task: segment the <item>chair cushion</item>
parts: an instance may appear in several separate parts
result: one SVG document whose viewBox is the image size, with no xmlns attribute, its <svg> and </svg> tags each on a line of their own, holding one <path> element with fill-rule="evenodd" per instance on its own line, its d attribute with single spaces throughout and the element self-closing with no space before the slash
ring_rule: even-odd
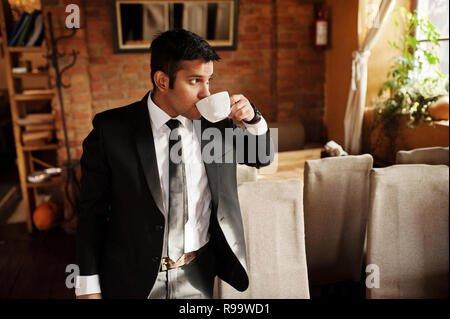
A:
<svg viewBox="0 0 450 319">
<path fill-rule="evenodd" d="M 304 173 L 304 195 L 305 235 L 309 280 L 312 285 L 317 285 L 347 281 L 360 281 L 368 207 L 369 183 L 369 173 L 373 163 L 373 158 L 368 154 L 363 155 L 334 157 L 306 161 Z"/>
<path fill-rule="evenodd" d="M 371 288 L 366 290 L 366 297 L 372 298 L 448 298 L 449 244 L 449 183 L 449 167 L 444 165 L 430 165 L 412 164 L 410 165 L 396 165 L 384 168 L 372 169 L 370 176 L 370 205 L 367 238 L 367 264 L 377 265 L 380 273 L 380 288 Z"/>
<path fill-rule="evenodd" d="M 252 167 L 245 165 L 238 164 L 236 170 L 237 168 L 237 185 L 240 185 L 245 182 L 253 181 L 257 181 L 257 169 L 254 167 Z"/>
<path fill-rule="evenodd" d="M 259 298 L 263 299 L 282 298 L 309 298 L 309 293 L 304 238 L 304 230 L 302 200 L 302 182 L 297 179 L 279 181 L 263 180 L 256 182 L 248 182 L 239 186 L 238 190 L 246 240 L 249 278 L 250 284 L 249 288 L 243 292 L 238 292 L 226 283 L 219 280 L 217 284 L 216 297 L 221 298 Z"/>
<path fill-rule="evenodd" d="M 449 165 L 449 147 L 429 147 L 427 148 L 419 148 L 408 151 L 402 150 L 397 152 L 396 159 L 396 164 L 419 164 L 442 165 Z"/>
</svg>

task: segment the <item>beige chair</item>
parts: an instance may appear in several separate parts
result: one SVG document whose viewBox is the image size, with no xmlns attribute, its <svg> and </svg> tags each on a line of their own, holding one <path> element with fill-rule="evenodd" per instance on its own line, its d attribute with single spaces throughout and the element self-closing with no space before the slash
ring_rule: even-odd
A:
<svg viewBox="0 0 450 319">
<path fill-rule="evenodd" d="M 226 299 L 258 298 L 265 299 L 287 299 L 292 298 L 305 299 L 309 298 L 307 267 L 305 256 L 302 197 L 302 182 L 298 180 L 288 180 L 278 181 L 263 180 L 256 182 L 248 182 L 239 186 L 238 190 L 246 240 L 247 250 L 249 282 L 249 288 L 243 292 L 238 292 L 226 283 L 219 280 L 216 285 L 215 298 Z"/>
<path fill-rule="evenodd" d="M 398 151 L 396 155 L 396 164 L 419 164 L 442 165 L 449 165 L 449 147 L 429 147 L 425 148 L 419 148 L 408 151 Z"/>
<path fill-rule="evenodd" d="M 252 167 L 245 165 L 238 164 L 236 170 L 237 168 L 237 185 L 240 185 L 245 182 L 256 181 L 257 181 L 257 169 L 254 167 Z"/>
<path fill-rule="evenodd" d="M 304 173 L 304 209 L 306 250 L 308 265 L 309 279 L 311 286 L 318 286 L 346 282 L 358 282 L 361 277 L 364 245 L 368 207 L 369 183 L 369 172 L 373 165 L 373 159 L 370 154 L 365 155 L 333 157 L 306 161 Z"/>
<path fill-rule="evenodd" d="M 377 278 L 379 279 L 379 288 L 373 287 L 366 289 L 366 298 L 448 298 L 449 260 L 449 167 L 444 165 L 432 165 L 412 164 L 410 165 L 396 165 L 384 168 L 372 169 L 370 176 L 370 203 L 367 240 L 367 265 L 375 271 L 371 275 L 371 285 L 375 285 Z M 376 274 L 379 269 L 379 278 Z"/>
<path fill-rule="evenodd" d="M 277 130 L 271 130 L 274 142 L 276 145 L 276 150 L 280 152 L 287 151 L 303 149 L 305 145 L 305 130 L 302 122 L 298 121 L 291 121 L 287 122 L 275 122 L 267 123 L 270 129 L 276 128 Z"/>
</svg>

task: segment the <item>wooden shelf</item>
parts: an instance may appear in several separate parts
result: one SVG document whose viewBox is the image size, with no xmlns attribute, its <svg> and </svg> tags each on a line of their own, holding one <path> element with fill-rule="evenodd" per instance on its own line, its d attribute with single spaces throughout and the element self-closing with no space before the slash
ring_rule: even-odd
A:
<svg viewBox="0 0 450 319">
<path fill-rule="evenodd" d="M 16 94 L 14 95 L 14 99 L 17 101 L 28 101 L 43 100 L 47 100 L 52 99 L 55 93 L 53 92 L 43 92 L 45 93 L 29 94 Z"/>
<path fill-rule="evenodd" d="M 34 73 L 28 72 L 26 73 L 12 73 L 12 77 L 15 78 L 19 78 L 21 79 L 29 77 L 31 78 L 38 77 L 48 77 L 49 75 L 49 73 L 48 72 L 44 72 Z"/>
<path fill-rule="evenodd" d="M 7 1 L 0 1 L 0 46 L 2 50 L 5 70 L 4 75 L 8 90 L 8 94 L 17 160 L 16 160 L 21 186 L 22 199 L 26 216 L 27 230 L 32 234 L 35 230 L 32 218 L 33 211 L 36 207 L 38 203 L 38 188 L 61 185 L 64 179 L 62 175 L 54 176 L 50 179 L 41 183 L 34 183 L 28 182 L 28 177 L 30 173 L 36 170 L 36 165 L 47 166 L 42 163 L 53 162 L 57 156 L 56 151 L 59 147 L 58 143 L 54 138 L 45 144 L 35 145 L 23 145 L 22 136 L 22 125 L 27 125 L 25 120 L 21 126 L 17 121 L 22 120 L 30 114 L 31 110 L 26 106 L 33 106 L 33 112 L 44 113 L 48 112 L 47 103 L 36 103 L 36 101 L 41 101 L 46 102 L 52 99 L 55 95 L 57 91 L 54 89 L 45 89 L 50 76 L 50 70 L 34 69 L 39 73 L 12 73 L 14 67 L 17 63 L 17 59 L 26 55 L 34 56 L 45 63 L 48 53 L 48 49 L 45 41 L 39 46 L 8 46 L 8 37 L 5 17 L 13 15 Z M 35 79 L 42 82 L 41 89 L 24 90 L 20 93 L 18 88 L 25 87 L 24 82 L 28 79 Z M 41 153 L 33 153 L 33 151 L 44 151 Z"/>
<path fill-rule="evenodd" d="M 29 188 L 36 188 L 45 187 L 56 186 L 62 183 L 63 181 L 63 180 L 61 175 L 60 175 L 52 177 L 50 180 L 44 182 L 38 183 L 33 183 L 27 182 L 26 184 L 28 189 Z"/>
<path fill-rule="evenodd" d="M 28 46 L 30 47 L 24 46 L 19 46 L 15 47 L 7 47 L 7 49 L 9 52 L 26 53 L 41 53 L 39 52 L 45 53 L 46 51 L 45 47 L 41 46 L 42 47 L 38 47 Z"/>
<path fill-rule="evenodd" d="M 58 149 L 58 144 L 54 143 L 51 144 L 41 145 L 26 146 L 28 145 L 22 146 L 22 150 L 25 151 L 34 151 L 47 150 L 51 150 Z"/>
</svg>

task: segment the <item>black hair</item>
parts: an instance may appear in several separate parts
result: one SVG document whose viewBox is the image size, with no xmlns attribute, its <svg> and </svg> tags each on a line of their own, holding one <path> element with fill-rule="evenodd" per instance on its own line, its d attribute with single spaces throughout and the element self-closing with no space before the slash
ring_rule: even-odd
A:
<svg viewBox="0 0 450 319">
<path fill-rule="evenodd" d="M 150 47 L 151 59 L 151 79 L 155 90 L 156 86 L 154 80 L 154 74 L 158 71 L 162 71 L 169 76 L 169 88 L 173 89 L 176 72 L 180 70 L 180 65 L 183 60 L 191 60 L 202 59 L 206 62 L 213 61 L 219 61 L 220 58 L 213 48 L 203 39 L 198 35 L 183 29 L 178 29 L 174 30 L 170 30 L 160 33 L 152 42 Z"/>
</svg>

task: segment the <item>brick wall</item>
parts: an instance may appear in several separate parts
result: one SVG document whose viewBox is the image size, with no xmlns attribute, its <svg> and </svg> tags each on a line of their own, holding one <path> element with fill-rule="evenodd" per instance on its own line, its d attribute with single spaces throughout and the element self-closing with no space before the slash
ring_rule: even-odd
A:
<svg viewBox="0 0 450 319">
<path fill-rule="evenodd" d="M 212 91 L 228 90 L 231 94 L 241 93 L 248 97 L 261 111 L 268 121 L 287 121 L 298 118 L 304 123 L 307 142 L 322 142 L 322 127 L 324 104 L 324 51 L 313 47 L 313 34 L 314 4 L 323 2 L 320 0 L 239 0 L 238 36 L 237 51 L 219 51 L 222 60 L 215 64 L 215 78 L 212 84 Z M 151 88 L 149 54 L 113 54 L 112 18 L 110 14 L 109 0 L 43 0 L 43 10 L 52 12 L 56 35 L 69 33 L 64 28 L 66 15 L 65 6 L 71 3 L 79 4 L 81 14 L 81 27 L 73 38 L 60 41 L 59 46 L 64 52 L 69 53 L 74 49 L 80 52 L 76 65 L 64 74 L 64 83 L 70 83 L 71 87 L 63 91 L 68 130 L 72 157 L 80 157 L 82 152 L 81 144 L 91 129 L 91 120 L 95 114 L 104 110 L 128 104 L 139 99 Z M 56 98 L 54 103 L 59 139 L 63 141 L 61 116 Z M 65 158 L 65 150 L 63 146 L 59 151 L 60 160 Z"/>
<path fill-rule="evenodd" d="M 277 41 L 276 45 L 277 59 L 277 96 L 276 107 L 279 121 L 286 121 L 294 118 L 302 121 L 305 127 L 306 142 L 322 142 L 322 125 L 324 109 L 324 88 L 325 58 L 323 49 L 314 47 L 314 3 L 322 3 L 319 1 L 279 0 L 277 4 Z"/>
</svg>

